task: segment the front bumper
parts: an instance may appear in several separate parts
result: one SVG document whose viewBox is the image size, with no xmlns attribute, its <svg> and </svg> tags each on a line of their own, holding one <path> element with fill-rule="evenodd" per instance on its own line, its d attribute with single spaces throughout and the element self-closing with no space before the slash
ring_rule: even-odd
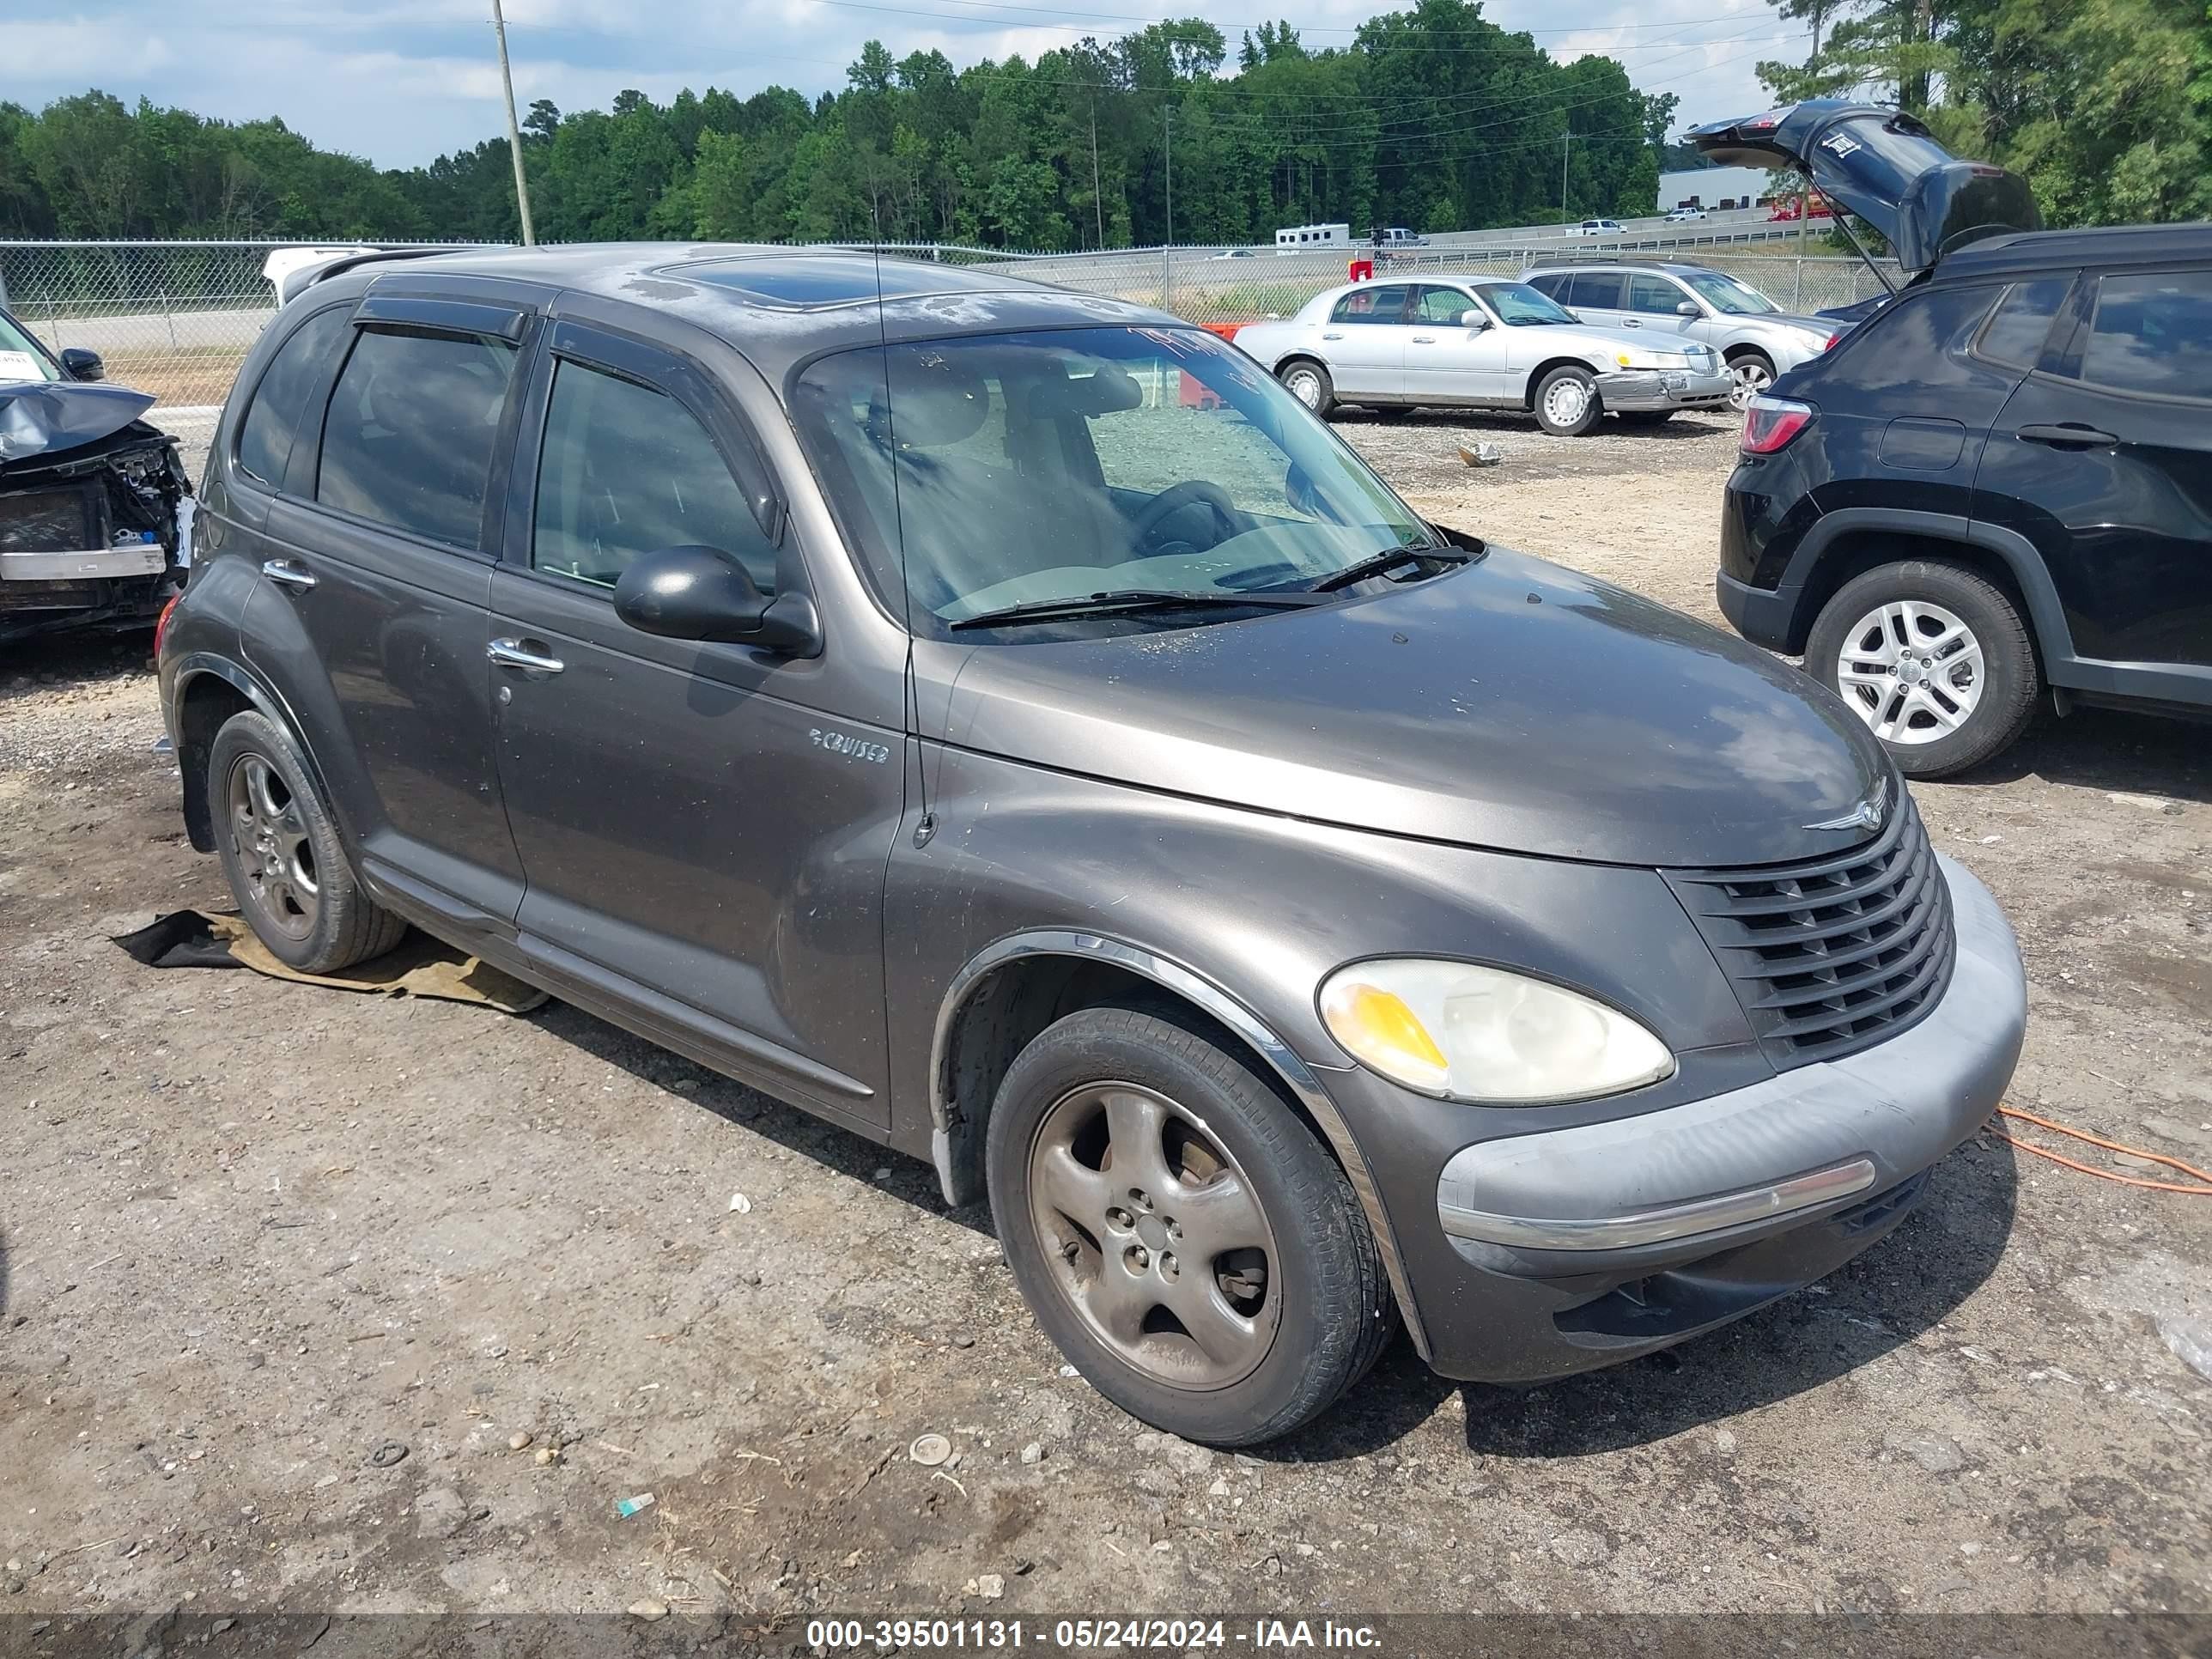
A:
<svg viewBox="0 0 2212 1659">
<path fill-rule="evenodd" d="M 1456 1285 L 1413 1284 L 1437 1369 L 1449 1376 L 1503 1382 L 1534 1381 L 1624 1360 L 1719 1326 L 1823 1276 L 1884 1236 L 1923 1195 L 1926 1172 L 1988 1119 L 2013 1075 L 2026 1026 L 2026 983 L 2014 938 L 1987 889 L 1953 860 L 1940 860 L 1953 899 L 1959 949 L 1951 983 L 1937 1006 L 1907 1031 L 1860 1054 L 1802 1066 L 1716 1096 L 1633 1117 L 1479 1143 L 1450 1156 L 1437 1184 L 1435 1218 L 1463 1270 Z"/>
<path fill-rule="evenodd" d="M 1650 370 L 1623 370 L 1598 375 L 1597 383 L 1603 406 L 1609 410 L 1634 412 L 1677 410 L 1725 405 L 1733 386 L 1732 377 L 1724 371 L 1705 374 Z"/>
</svg>

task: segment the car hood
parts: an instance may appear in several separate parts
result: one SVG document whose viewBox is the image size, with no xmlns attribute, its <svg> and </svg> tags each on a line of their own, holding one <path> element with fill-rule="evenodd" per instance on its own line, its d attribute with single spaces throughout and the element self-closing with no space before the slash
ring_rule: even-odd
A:
<svg viewBox="0 0 2212 1659">
<path fill-rule="evenodd" d="M 1989 236 L 2041 228 L 2040 213 L 2026 179 L 1992 165 L 1959 160 L 1941 146 L 1918 120 L 1897 110 L 1837 100 L 1814 100 L 1758 115 L 1697 126 L 1686 136 L 1701 153 L 1717 164 L 1802 169 L 1822 194 L 1868 222 L 1889 242 L 1904 270 L 1926 270 L 1954 248 Z"/>
<path fill-rule="evenodd" d="M 1609 359 L 1621 352 L 1662 352 L 1677 354 L 1697 351 L 1702 343 L 1670 331 L 1613 326 L 1585 322 L 1573 325 L 1525 325 L 1507 326 L 1508 338 L 1516 343 L 1541 342 L 1541 349 L 1547 352 L 1554 346 L 1571 352 L 1589 351 Z"/>
<path fill-rule="evenodd" d="M 0 385 L 0 466 L 48 453 L 60 453 L 94 442 L 129 426 L 156 402 L 153 396 L 119 386 L 90 383 L 27 381 Z"/>
<path fill-rule="evenodd" d="M 943 702 L 943 738 L 963 748 L 1191 798 L 1385 833 L 1561 858 L 1644 866 L 1729 866 L 1796 859 L 1836 849 L 1838 834 L 1810 827 L 1850 812 L 1891 771 L 1881 746 L 1843 705 L 1768 653 L 1626 591 L 1527 556 L 1495 549 L 1468 567 L 1370 598 L 1243 621 L 1079 641 L 981 646 L 964 653 Z"/>
</svg>

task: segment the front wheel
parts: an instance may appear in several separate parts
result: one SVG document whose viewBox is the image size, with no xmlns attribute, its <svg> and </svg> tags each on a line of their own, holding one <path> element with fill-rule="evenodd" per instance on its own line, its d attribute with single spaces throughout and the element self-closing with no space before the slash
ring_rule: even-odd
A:
<svg viewBox="0 0 2212 1659">
<path fill-rule="evenodd" d="M 1547 374 L 1536 388 L 1532 402 L 1540 428 L 1553 435 L 1576 437 L 1589 433 L 1604 413 L 1595 379 L 1585 368 L 1560 366 Z"/>
<path fill-rule="evenodd" d="M 1730 361 L 1731 387 L 1729 396 L 1729 407 L 1739 413 L 1745 410 L 1754 398 L 1765 392 L 1776 378 L 1777 370 L 1771 361 L 1759 351 L 1748 351 Z"/>
<path fill-rule="evenodd" d="M 1243 1058 L 1172 1018 L 1128 1007 L 1083 1009 L 1056 1022 L 1019 1054 L 1000 1088 L 989 1121 L 985 1154 L 994 1224 L 1018 1285 L 1045 1333 L 1097 1390 L 1133 1416 L 1187 1439 L 1224 1446 L 1256 1444 L 1294 1430 L 1323 1412 L 1370 1367 L 1395 1329 L 1395 1312 L 1374 1239 L 1345 1175 L 1299 1118 Z"/>
<path fill-rule="evenodd" d="M 1910 562 L 1880 567 L 1847 582 L 1823 607 L 1808 640 L 1806 664 L 1882 741 L 1904 774 L 1913 778 L 1939 778 L 1965 770 L 2009 747 L 2032 720 L 2040 680 L 2028 631 L 2007 594 L 1978 573 L 1948 562 Z"/>
<path fill-rule="evenodd" d="M 1279 372 L 1279 378 L 1297 399 L 1318 416 L 1326 416 L 1336 404 L 1331 379 L 1327 369 L 1316 361 L 1301 358 L 1285 364 Z"/>
</svg>

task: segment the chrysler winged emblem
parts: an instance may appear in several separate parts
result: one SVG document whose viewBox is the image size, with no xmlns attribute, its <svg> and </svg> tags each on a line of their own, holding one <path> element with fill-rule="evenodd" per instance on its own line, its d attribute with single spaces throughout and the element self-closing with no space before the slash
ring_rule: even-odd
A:
<svg viewBox="0 0 2212 1659">
<path fill-rule="evenodd" d="M 1809 830 L 1845 832 L 1856 830 L 1875 832 L 1882 827 L 1887 811 L 1889 788 L 1888 780 L 1880 781 L 1873 792 L 1850 811 L 1836 817 L 1801 826 Z"/>
</svg>

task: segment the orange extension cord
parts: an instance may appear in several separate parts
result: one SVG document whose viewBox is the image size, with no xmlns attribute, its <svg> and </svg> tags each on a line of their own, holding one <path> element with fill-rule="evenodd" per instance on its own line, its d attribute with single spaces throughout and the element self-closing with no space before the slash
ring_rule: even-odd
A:
<svg viewBox="0 0 2212 1659">
<path fill-rule="evenodd" d="M 1989 1133 L 2023 1151 L 2092 1176 L 2135 1188 L 2191 1195 L 2212 1196 L 2212 1175 L 2176 1158 L 2144 1151 L 2064 1126 L 2057 1122 L 2001 1104 L 1987 1127 Z M 1996 1127 L 1996 1118 L 2008 1118 L 2033 1124 L 2049 1131 L 2110 1151 L 2140 1158 L 2183 1172 L 2203 1184 L 2191 1185 L 2131 1176 L 2091 1166 L 2018 1138 Z"/>
</svg>

